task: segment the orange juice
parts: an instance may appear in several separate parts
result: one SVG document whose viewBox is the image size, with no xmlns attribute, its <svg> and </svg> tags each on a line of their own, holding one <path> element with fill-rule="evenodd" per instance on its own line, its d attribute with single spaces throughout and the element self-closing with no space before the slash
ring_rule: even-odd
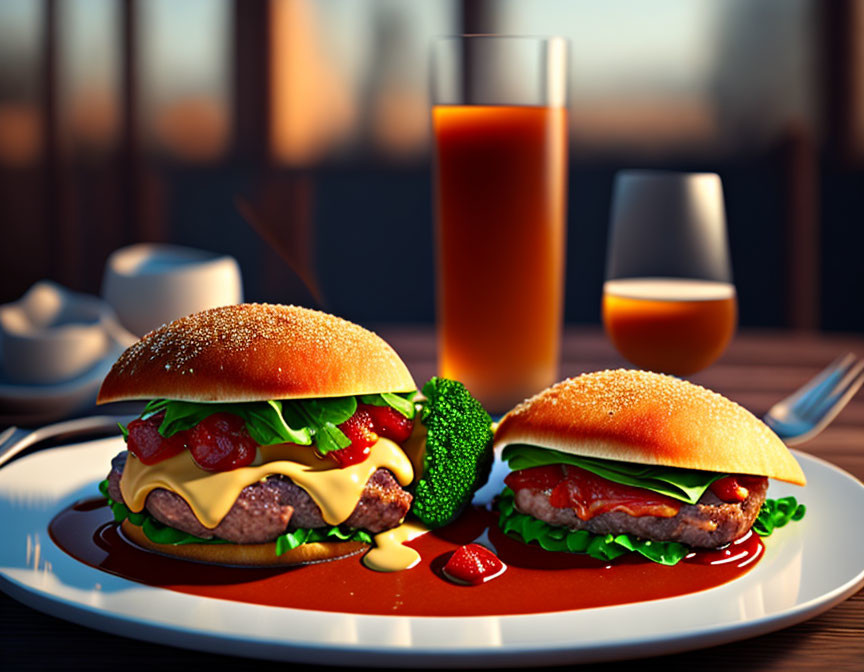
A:
<svg viewBox="0 0 864 672">
<path fill-rule="evenodd" d="M 629 278 L 608 281 L 604 284 L 603 307 L 603 320 L 607 333 L 618 351 L 633 364 L 642 368 L 681 376 L 691 374 L 706 368 L 722 354 L 732 337 L 737 323 L 737 304 L 734 286 L 728 283 L 689 279 Z"/>
<path fill-rule="evenodd" d="M 552 383 L 556 379 L 562 321 L 566 191 L 566 113 L 564 108 L 524 106 L 438 106 L 433 107 L 433 121 L 437 147 L 437 177 L 439 369 L 442 376 L 459 379 L 491 410 L 503 410 Z"/>
</svg>

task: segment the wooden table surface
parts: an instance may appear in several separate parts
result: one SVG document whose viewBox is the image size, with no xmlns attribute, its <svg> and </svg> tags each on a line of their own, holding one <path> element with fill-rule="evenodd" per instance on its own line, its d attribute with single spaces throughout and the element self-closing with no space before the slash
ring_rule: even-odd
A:
<svg viewBox="0 0 864 672">
<path fill-rule="evenodd" d="M 166 669 L 200 667 L 209 671 L 246 669 L 257 663 L 248 660 L 184 650 L 101 633 L 28 609 L 0 592 L 0 670 L 83 669 Z M 864 590 L 819 617 L 781 631 L 717 647 L 651 659 L 652 668 L 704 671 L 760 670 L 793 671 L 801 670 L 864 671 Z M 729 397 L 761 416 L 774 402 L 793 391 L 839 354 L 850 351 L 864 357 L 864 336 L 745 331 L 739 334 L 721 361 L 692 379 Z M 864 481 L 864 391 L 858 395 L 827 430 L 800 449 L 828 460 Z M 610 346 L 598 328 L 568 328 L 563 344 L 562 377 L 609 367 L 627 366 Z M 419 383 L 435 373 L 434 337 L 430 328 L 382 328 L 378 331 L 389 340 L 409 365 Z M 633 661 L 590 666 L 602 670 L 634 670 Z M 261 669 L 274 663 L 260 662 Z"/>
</svg>

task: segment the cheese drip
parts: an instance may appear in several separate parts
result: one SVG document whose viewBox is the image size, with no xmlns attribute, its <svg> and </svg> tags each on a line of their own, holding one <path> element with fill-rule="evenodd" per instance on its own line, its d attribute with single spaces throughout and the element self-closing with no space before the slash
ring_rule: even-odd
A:
<svg viewBox="0 0 864 672">
<path fill-rule="evenodd" d="M 339 525 L 348 519 L 358 503 L 367 482 L 378 468 L 388 468 L 402 487 L 410 484 L 413 478 L 412 464 L 400 446 L 390 440 L 382 438 L 371 447 L 369 456 L 362 462 L 340 469 L 329 460 L 322 459 L 311 446 L 284 444 L 259 447 L 259 455 L 254 465 L 223 472 L 211 472 L 201 469 L 194 461 L 190 452 L 186 451 L 153 465 L 145 465 L 130 452 L 120 482 L 120 488 L 125 504 L 134 512 L 142 512 L 148 493 L 157 488 L 164 488 L 177 494 L 187 502 L 198 520 L 209 529 L 217 527 L 236 501 L 242 489 L 273 475 L 284 475 L 306 491 L 319 507 L 328 525 Z"/>
<path fill-rule="evenodd" d="M 375 546 L 363 557 L 363 564 L 370 569 L 382 572 L 394 572 L 412 568 L 420 562 L 421 558 L 418 551 L 403 544 L 430 531 L 419 521 L 404 522 L 395 528 L 380 533 L 374 536 Z"/>
</svg>

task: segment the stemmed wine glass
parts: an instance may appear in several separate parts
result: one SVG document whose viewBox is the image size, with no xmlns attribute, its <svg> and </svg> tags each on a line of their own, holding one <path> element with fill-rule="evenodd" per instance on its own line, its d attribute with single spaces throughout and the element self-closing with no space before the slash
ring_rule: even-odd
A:
<svg viewBox="0 0 864 672">
<path fill-rule="evenodd" d="M 708 367 L 724 352 L 734 333 L 737 322 L 737 301 L 731 273 L 721 181 L 718 175 L 711 173 L 680 173 L 661 171 L 623 171 L 616 176 L 603 297 L 603 321 L 607 334 L 620 354 L 638 367 L 679 376 L 687 376 Z"/>
</svg>

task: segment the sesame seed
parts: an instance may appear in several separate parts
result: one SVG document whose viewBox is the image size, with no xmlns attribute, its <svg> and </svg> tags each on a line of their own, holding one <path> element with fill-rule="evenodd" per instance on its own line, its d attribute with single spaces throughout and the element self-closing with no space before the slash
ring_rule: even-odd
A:
<svg viewBox="0 0 864 672">
<path fill-rule="evenodd" d="M 267 304 L 241 304 L 207 310 L 185 317 L 155 329 L 125 351 L 115 364 L 114 374 L 134 375 L 151 361 L 157 360 L 164 370 L 174 375 L 193 374 L 196 360 L 216 345 L 221 353 L 228 356 L 234 353 L 252 357 L 269 341 L 285 341 L 286 334 L 290 334 L 291 341 L 299 347 L 308 348 L 310 352 L 336 352 L 353 350 L 360 337 L 368 337 L 369 330 L 339 317 L 304 307 Z M 379 364 L 386 366 L 386 355 L 382 352 L 365 363 L 371 368 Z"/>
<path fill-rule="evenodd" d="M 512 415 L 523 415 L 537 402 L 565 403 L 570 407 L 574 406 L 596 408 L 611 416 L 630 407 L 650 402 L 654 408 L 663 407 L 668 418 L 700 405 L 716 427 L 726 427 L 731 432 L 736 424 L 741 422 L 742 413 L 749 416 L 749 412 L 734 402 L 706 388 L 672 376 L 645 371 L 620 369 L 589 373 L 565 380 L 525 401 L 512 411 Z M 767 438 L 771 437 L 771 431 L 758 420 L 754 423 L 754 429 Z"/>
</svg>

